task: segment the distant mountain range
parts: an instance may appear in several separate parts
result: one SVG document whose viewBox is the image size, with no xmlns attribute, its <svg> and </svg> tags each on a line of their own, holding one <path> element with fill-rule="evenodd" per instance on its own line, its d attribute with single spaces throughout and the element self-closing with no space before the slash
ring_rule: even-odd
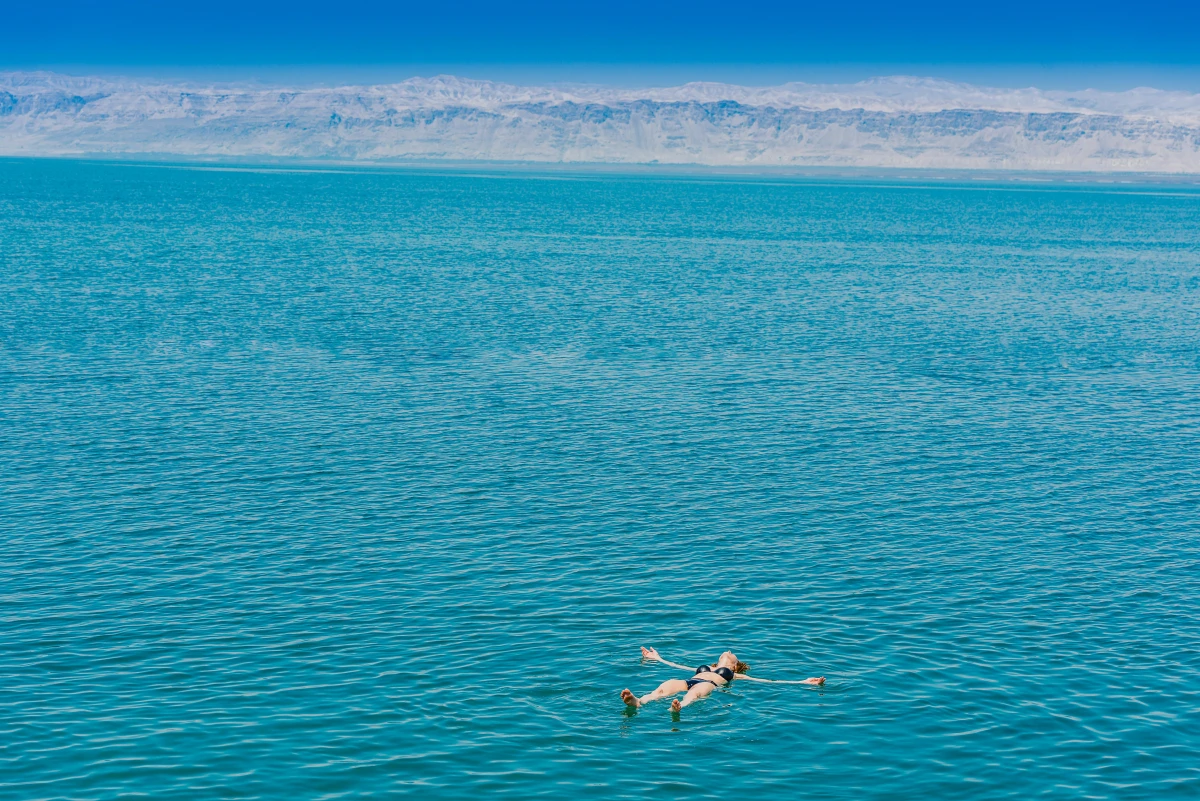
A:
<svg viewBox="0 0 1200 801">
<path fill-rule="evenodd" d="M 450 77 L 416 78 L 391 85 L 293 88 L 258 85 L 208 85 L 70 76 L 40 73 L 0 73 L 0 155 L 128 155 L 193 158 L 249 157 L 360 161 L 465 160 L 577 163 L 641 163 L 765 166 L 846 166 L 1052 170 L 1200 172 L 1200 94 L 1143 89 L 1117 93 L 996 89 L 930 79 L 893 77 L 846 85 L 789 84 L 768 88 L 702 83 L 659 89 L 621 89 L 587 86 L 519 86 Z"/>
</svg>

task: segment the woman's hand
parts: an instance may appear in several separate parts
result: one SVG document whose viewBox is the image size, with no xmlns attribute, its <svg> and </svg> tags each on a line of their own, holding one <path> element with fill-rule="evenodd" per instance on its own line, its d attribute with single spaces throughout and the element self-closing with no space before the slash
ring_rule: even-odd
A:
<svg viewBox="0 0 1200 801">
<path fill-rule="evenodd" d="M 641 649 L 643 659 L 658 661 L 662 660 L 656 649 L 652 648 L 643 647 Z"/>
</svg>

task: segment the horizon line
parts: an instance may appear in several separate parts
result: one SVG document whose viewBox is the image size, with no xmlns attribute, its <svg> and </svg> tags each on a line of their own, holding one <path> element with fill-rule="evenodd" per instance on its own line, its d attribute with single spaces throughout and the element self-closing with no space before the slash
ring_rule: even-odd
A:
<svg viewBox="0 0 1200 801">
<path fill-rule="evenodd" d="M 44 74 L 83 79 L 276 85 L 286 82 L 305 88 L 384 85 L 443 77 L 520 86 L 584 86 L 619 89 L 671 88 L 691 84 L 718 84 L 751 88 L 771 88 L 795 84 L 814 86 L 849 86 L 877 80 L 907 78 L 998 89 L 1034 89 L 1051 92 L 1093 91 L 1119 93 L 1142 89 L 1200 94 L 1200 66 L 1174 67 L 1105 63 L 1065 65 L 1041 65 L 1018 63 L 1007 65 L 962 65 L 899 63 L 698 64 L 652 64 L 608 65 L 583 62 L 557 65 L 471 63 L 447 64 L 171 65 L 44 64 L 40 65 L 0 65 L 0 74 Z"/>
</svg>

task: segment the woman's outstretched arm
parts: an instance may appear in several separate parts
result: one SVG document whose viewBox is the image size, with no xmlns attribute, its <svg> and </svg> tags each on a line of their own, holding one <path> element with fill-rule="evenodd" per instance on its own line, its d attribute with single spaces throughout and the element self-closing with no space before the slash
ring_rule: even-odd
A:
<svg viewBox="0 0 1200 801">
<path fill-rule="evenodd" d="M 682 670 L 690 671 L 695 668 L 665 660 L 654 648 L 641 647 L 642 658 L 652 661 L 657 661 Z"/>
<path fill-rule="evenodd" d="M 734 680 L 747 680 L 765 683 L 792 684 L 801 684 L 818 686 L 824 684 L 826 680 L 825 677 L 815 677 L 797 681 L 781 680 L 773 680 L 751 676 L 744 674 L 734 673 Z"/>
</svg>

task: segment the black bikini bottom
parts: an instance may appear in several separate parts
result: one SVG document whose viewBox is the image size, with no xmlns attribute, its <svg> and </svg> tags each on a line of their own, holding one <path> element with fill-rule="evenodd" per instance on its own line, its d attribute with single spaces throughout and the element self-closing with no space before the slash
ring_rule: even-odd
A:
<svg viewBox="0 0 1200 801">
<path fill-rule="evenodd" d="M 701 679 L 694 678 L 690 679 L 687 679 L 686 682 L 688 690 L 692 689 L 696 685 L 702 683 L 707 683 L 712 684 L 714 688 L 718 686 L 715 682 L 705 679 Z"/>
</svg>

